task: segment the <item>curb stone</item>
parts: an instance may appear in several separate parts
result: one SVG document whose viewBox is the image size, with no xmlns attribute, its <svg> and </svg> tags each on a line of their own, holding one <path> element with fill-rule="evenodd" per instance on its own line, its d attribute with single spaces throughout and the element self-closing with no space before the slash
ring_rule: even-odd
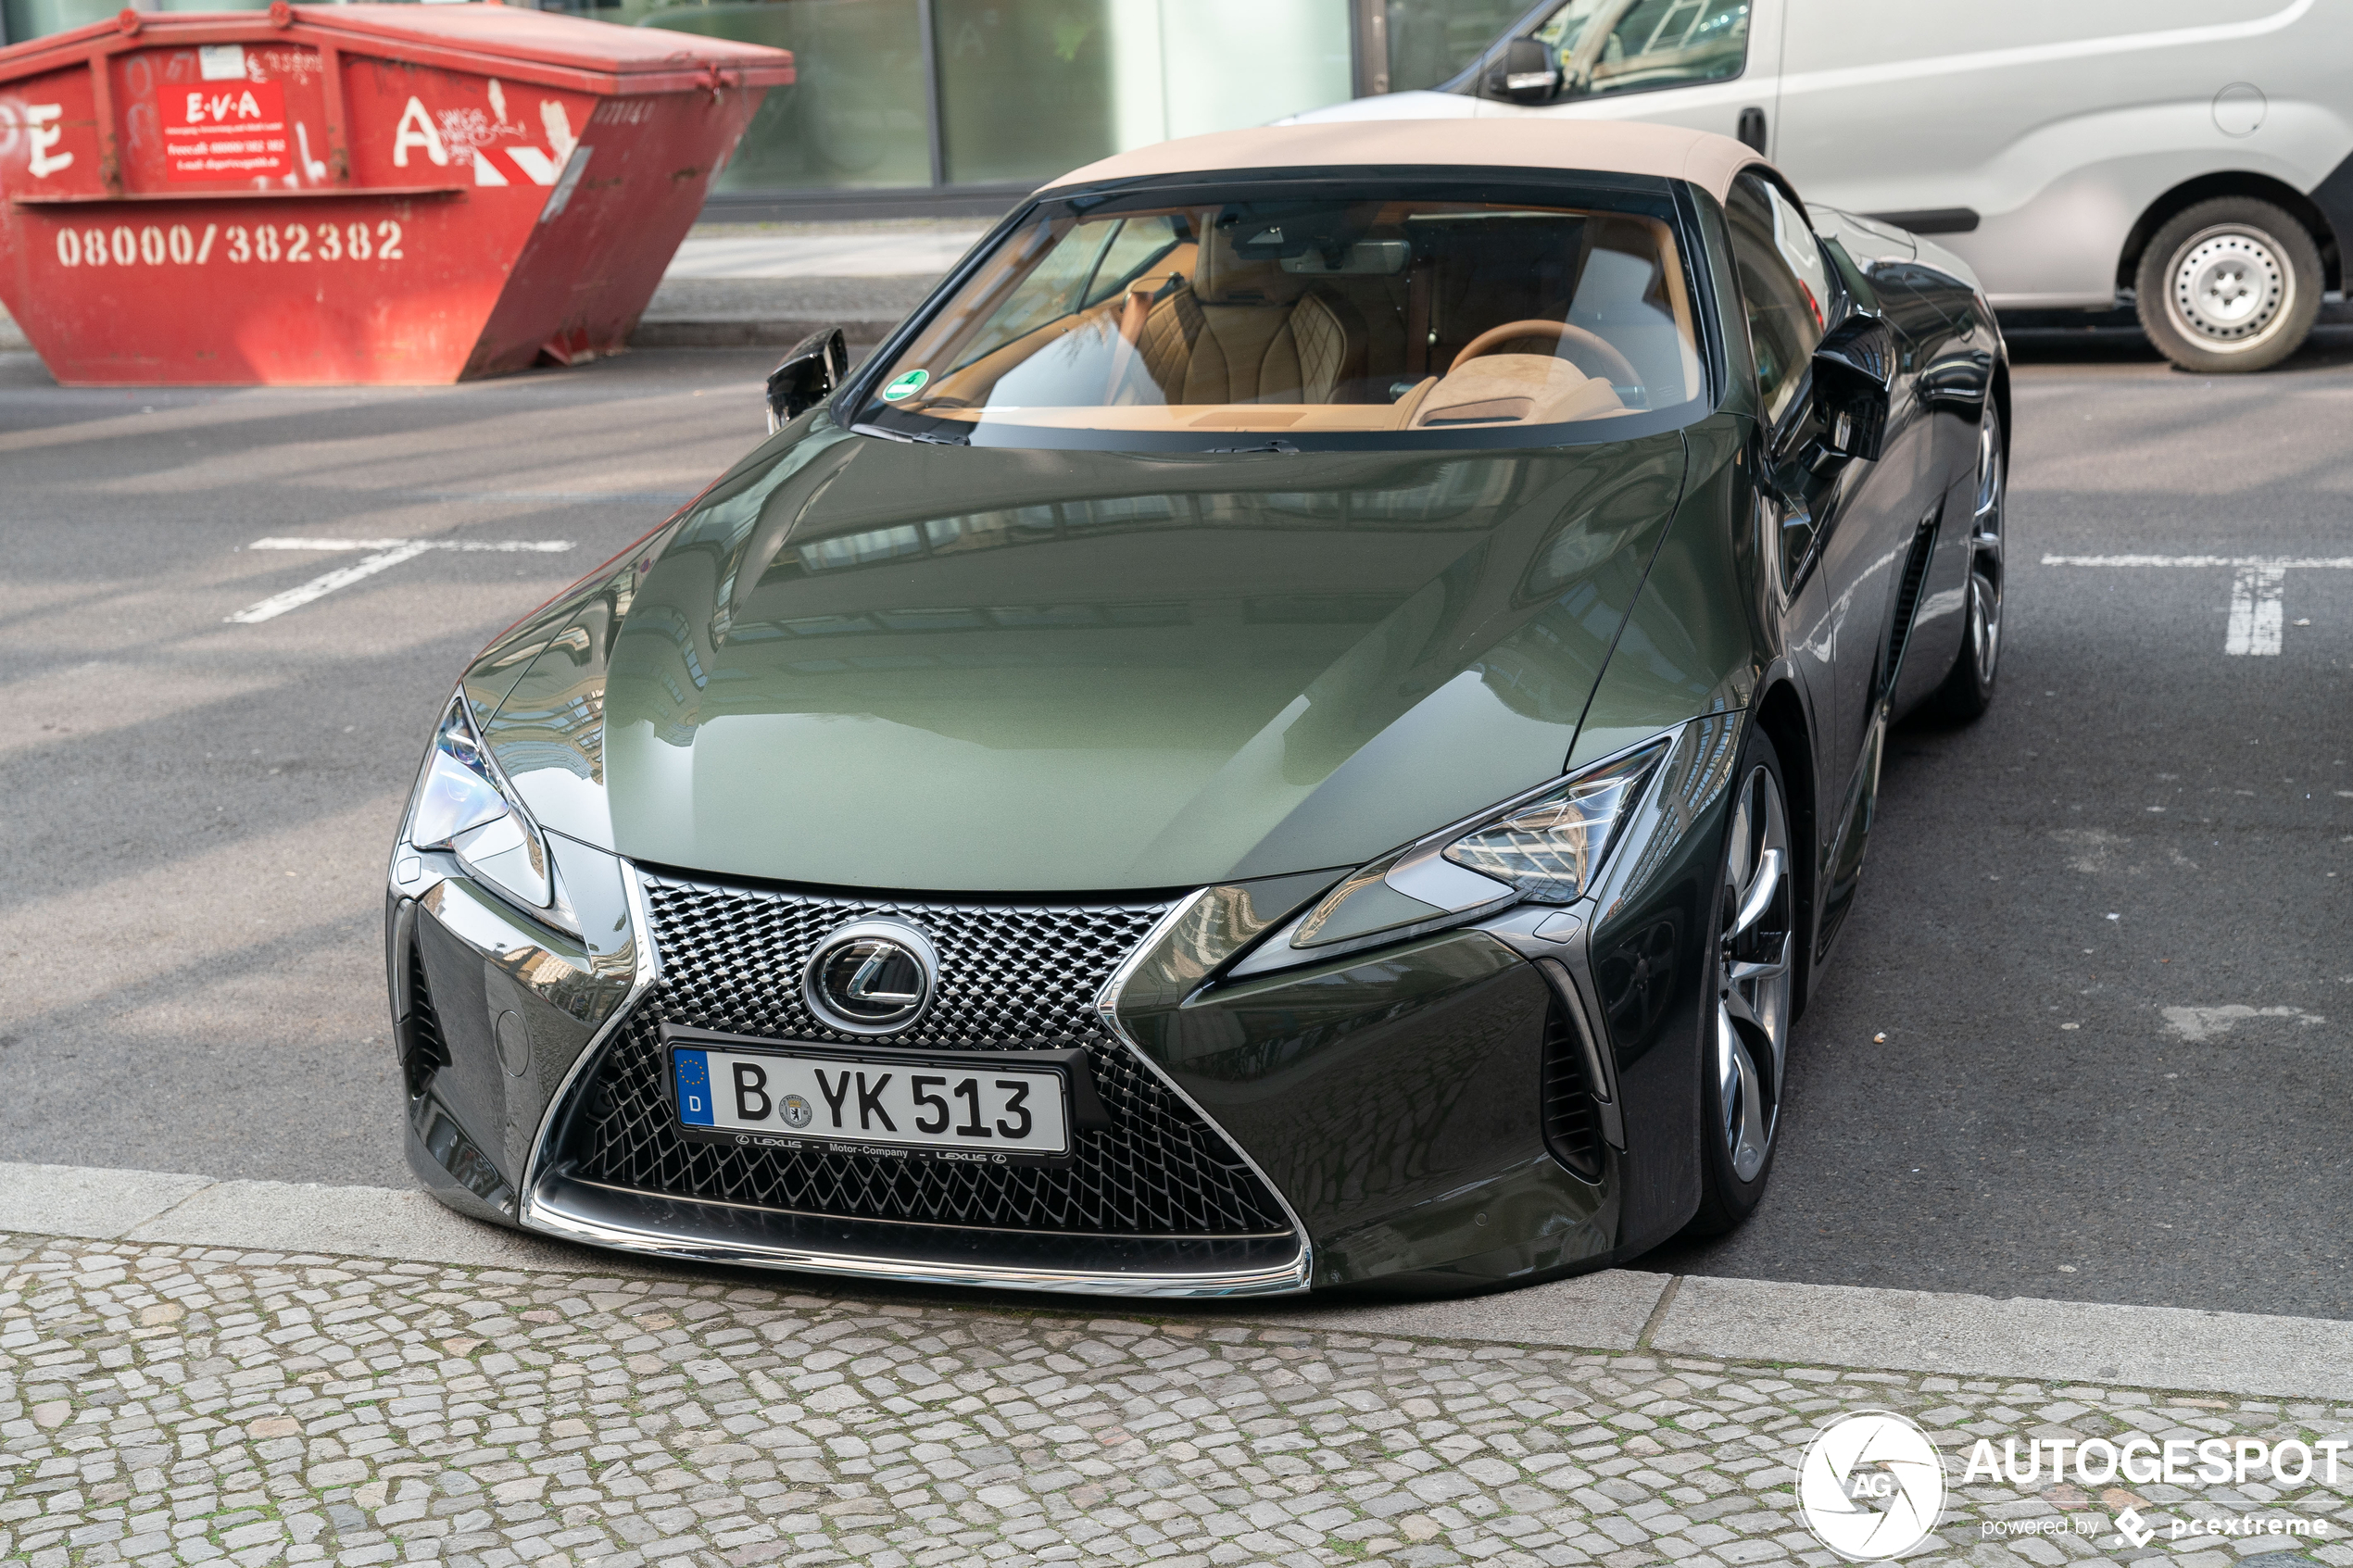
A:
<svg viewBox="0 0 2353 1568">
<path fill-rule="evenodd" d="M 1607 1270 L 1515 1291 L 1453 1300 L 1405 1302 L 1312 1298 L 1240 1303 L 1135 1303 L 1145 1315 L 1217 1318 L 1268 1325 L 1444 1340 L 1671 1354 L 1956 1375 L 2027 1378 L 2275 1398 L 2353 1399 L 2353 1322 L 1857 1287 Z M 21 1234 L 348 1256 L 528 1272 L 743 1279 L 742 1271 L 707 1270 L 589 1250 L 481 1223 L 448 1211 L 420 1191 L 215 1179 L 188 1174 L 0 1162 L 0 1227 Z M 1017 1299 L 1026 1311 L 1100 1311 L 1059 1298 L 917 1291 L 920 1298 L 988 1304 Z M 831 1293 L 908 1297 L 863 1283 L 806 1281 Z"/>
</svg>

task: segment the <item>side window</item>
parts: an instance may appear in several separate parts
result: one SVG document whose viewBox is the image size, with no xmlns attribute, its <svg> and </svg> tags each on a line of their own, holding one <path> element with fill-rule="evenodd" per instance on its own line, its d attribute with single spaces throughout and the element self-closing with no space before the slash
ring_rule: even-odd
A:
<svg viewBox="0 0 2353 1568">
<path fill-rule="evenodd" d="M 1569 0 L 1533 35 L 1546 44 L 1560 68 L 1566 95 L 1593 94 L 1717 82 L 1738 77 L 1745 67 L 1750 0 Z"/>
<path fill-rule="evenodd" d="M 1751 174 L 1736 179 L 1725 209 L 1767 420 L 1777 422 L 1804 381 L 1811 354 L 1823 334 L 1830 284 L 1822 254 L 1807 220 L 1777 187 Z"/>
</svg>

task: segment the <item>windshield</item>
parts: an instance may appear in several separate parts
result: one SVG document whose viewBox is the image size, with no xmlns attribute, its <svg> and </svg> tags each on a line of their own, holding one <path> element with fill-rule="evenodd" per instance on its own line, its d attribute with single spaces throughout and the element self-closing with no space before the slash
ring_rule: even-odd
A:
<svg viewBox="0 0 2353 1568">
<path fill-rule="evenodd" d="M 1353 447 L 1522 445 L 1630 437 L 1680 420 L 1705 394 L 1684 258 L 1665 194 L 1564 200 L 1562 188 L 1497 192 L 1444 181 L 1426 196 L 1372 181 L 1323 180 L 1305 196 L 1298 187 L 1193 189 L 1106 203 L 1044 202 L 1010 231 L 867 387 L 854 420 L 879 433 L 984 444 L 1223 450 L 1282 444 Z"/>
</svg>

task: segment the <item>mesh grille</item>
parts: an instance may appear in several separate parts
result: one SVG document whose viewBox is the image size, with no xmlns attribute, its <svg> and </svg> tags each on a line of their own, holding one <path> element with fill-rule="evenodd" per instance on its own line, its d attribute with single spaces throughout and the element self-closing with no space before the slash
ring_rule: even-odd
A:
<svg viewBox="0 0 2353 1568">
<path fill-rule="evenodd" d="M 1218 1134 L 1102 1032 L 1092 1003 L 1110 975 L 1166 910 L 1167 905 L 1064 907 L 928 904 L 826 897 L 648 878 L 646 884 L 662 978 L 612 1040 L 569 1143 L 580 1178 L 648 1192 L 837 1217 L 1088 1235 L 1201 1236 L 1288 1232 L 1279 1203 Z M 993 1167 L 808 1150 L 753 1149 L 686 1140 L 675 1133 L 663 1090 L 661 1022 L 782 1039 L 850 1042 L 812 1017 L 799 995 L 799 975 L 817 940 L 847 922 L 884 914 L 906 920 L 929 935 L 941 959 L 934 1002 L 918 1024 L 887 1044 L 985 1049 L 1084 1047 L 1113 1129 L 1076 1133 L 1075 1157 L 1067 1165 Z"/>
<path fill-rule="evenodd" d="M 1543 1122 L 1546 1143 L 1556 1160 L 1588 1179 L 1598 1178 L 1602 1165 L 1596 1112 L 1582 1045 L 1561 1000 L 1555 995 L 1549 1006 L 1543 1056 Z"/>
</svg>

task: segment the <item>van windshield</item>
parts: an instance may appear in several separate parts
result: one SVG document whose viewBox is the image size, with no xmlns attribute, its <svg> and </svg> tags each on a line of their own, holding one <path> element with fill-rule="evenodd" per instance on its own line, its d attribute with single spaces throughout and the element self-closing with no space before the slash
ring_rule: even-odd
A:
<svg viewBox="0 0 2353 1568">
<path fill-rule="evenodd" d="M 868 387 L 854 420 L 878 433 L 983 444 L 1230 450 L 1241 435 L 1327 447 L 1533 445 L 1641 434 L 1705 396 L 1691 289 L 1671 203 L 1663 196 L 1541 200 L 1462 199 L 1463 181 L 1430 195 L 1336 178 L 1300 187 L 1191 189 L 1118 204 L 1043 203 L 1008 232 Z"/>
</svg>

